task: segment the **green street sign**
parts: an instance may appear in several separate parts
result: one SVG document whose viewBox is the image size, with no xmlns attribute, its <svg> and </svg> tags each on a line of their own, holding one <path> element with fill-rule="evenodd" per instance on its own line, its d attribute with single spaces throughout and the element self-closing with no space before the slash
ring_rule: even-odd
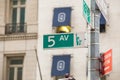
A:
<svg viewBox="0 0 120 80">
<path fill-rule="evenodd" d="M 84 0 L 83 1 L 83 14 L 88 23 L 92 22 L 91 21 L 90 12 L 90 10 L 88 6 Z"/>
<path fill-rule="evenodd" d="M 67 34 L 56 34 L 44 35 L 43 38 L 43 48 L 56 48 L 69 47 L 73 47 L 74 45 L 74 34 L 73 33 L 69 33 Z"/>
</svg>

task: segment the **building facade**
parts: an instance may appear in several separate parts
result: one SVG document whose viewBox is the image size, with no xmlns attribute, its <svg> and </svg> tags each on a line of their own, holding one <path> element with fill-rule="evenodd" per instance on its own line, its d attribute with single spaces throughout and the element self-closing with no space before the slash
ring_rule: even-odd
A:
<svg viewBox="0 0 120 80">
<path fill-rule="evenodd" d="M 108 11 L 109 13 L 109 24 L 110 25 L 106 26 L 106 31 L 105 33 L 101 33 L 100 36 L 100 52 L 103 53 L 101 52 L 106 52 L 107 50 L 112 49 L 112 56 L 113 60 L 112 58 L 113 65 L 112 63 L 113 68 L 111 73 L 106 77 L 107 79 L 105 80 L 115 80 L 113 79 L 119 80 L 120 73 L 120 69 L 119 67 L 120 59 L 119 60 L 120 53 L 119 55 L 120 51 L 120 38 L 119 34 L 120 28 L 118 27 L 120 23 L 119 24 L 119 19 L 120 15 L 119 17 L 120 13 L 120 10 L 116 9 L 120 6 L 118 3 L 120 2 L 119 0 L 114 1 L 110 0 L 108 1 L 106 0 L 109 5 Z"/>
<path fill-rule="evenodd" d="M 38 4 L 37 0 L 0 0 L 0 37 L 0 64 L 1 62 L 0 69 L 0 80 L 35 80 L 36 78 L 36 68 L 37 64 L 36 55 L 37 39 L 38 17 L 37 19 L 38 11 Z"/>
<path fill-rule="evenodd" d="M 45 80 L 51 80 L 55 79 L 56 80 L 56 76 L 51 76 L 52 68 L 52 61 L 54 56 L 57 55 L 63 55 L 68 54 L 72 56 L 71 58 L 70 69 L 70 74 L 74 76 L 76 79 L 77 80 L 84 80 L 88 79 L 88 80 L 90 79 L 86 77 L 89 76 L 85 73 L 89 72 L 89 69 L 86 68 L 88 65 L 87 61 L 89 60 L 88 56 L 90 48 L 78 48 L 74 47 L 70 48 L 48 48 L 46 49 L 43 47 L 44 45 L 44 36 L 47 35 L 56 34 L 56 26 L 54 29 L 53 23 L 54 15 L 55 11 L 53 11 L 57 8 L 71 7 L 72 8 L 71 15 L 71 33 L 76 33 L 89 31 L 89 27 L 86 26 L 88 26 L 84 15 L 83 14 L 83 0 L 79 0 L 73 1 L 69 0 L 63 1 L 64 0 L 57 1 L 39 0 L 39 10 L 38 8 L 39 14 L 39 26 L 38 39 L 38 46 L 39 50 L 38 51 L 39 55 L 39 60 L 41 67 L 42 71 L 41 69 L 42 79 Z M 120 60 L 119 59 L 119 47 L 120 43 L 119 38 L 120 40 L 119 33 L 120 28 L 118 27 L 119 23 L 119 16 L 120 12 L 117 8 L 119 7 L 119 0 L 115 1 L 109 0 L 111 1 L 106 1 L 107 5 L 107 10 L 108 10 L 107 15 L 108 22 L 105 20 L 105 17 L 100 16 L 100 20 L 99 24 L 100 28 L 99 41 L 99 53 L 103 53 L 110 49 L 112 49 L 112 54 L 113 60 L 112 68 L 113 68 L 111 73 L 105 76 L 105 80 L 114 80 L 114 79 L 118 80 L 120 75 L 119 72 L 120 71 L 119 64 Z M 89 0 L 85 0 L 89 8 L 91 13 L 92 13 L 92 11 L 91 6 L 92 8 L 91 1 Z M 102 11 L 106 10 L 106 8 L 104 4 L 103 4 L 102 9 L 101 11 L 98 4 L 98 10 L 99 10 L 101 14 L 103 14 Z M 91 24 L 93 24 L 95 22 L 93 16 L 91 17 L 92 19 Z M 104 18 L 104 20 L 101 21 L 101 17 L 102 19 Z M 91 38 L 88 38 L 88 43 L 90 39 Z M 104 3 L 102 1 L 98 3 Z M 54 37 L 51 38 L 54 40 Z M 48 69 L 47 71 L 46 73 L 46 69 Z M 39 45 L 40 44 L 42 44 L 42 47 L 41 45 Z M 97 68 L 96 68 L 97 70 L 99 69 Z M 93 25 L 92 27 L 94 27 Z M 99 76 L 98 74 L 97 76 Z M 89 33 L 88 34 L 89 36 Z M 45 62 L 42 62 L 43 61 Z M 46 76 L 48 77 L 45 77 Z"/>
<path fill-rule="evenodd" d="M 84 34 L 87 30 L 87 24 L 85 19 L 83 16 L 82 4 L 82 0 L 71 1 L 69 0 L 64 1 L 62 0 L 58 1 L 58 0 L 55 1 L 51 0 L 39 0 L 39 10 L 38 8 L 39 14 L 39 18 L 38 23 L 39 21 L 38 36 L 38 55 L 40 64 L 42 79 L 40 75 L 37 75 L 38 78 L 41 78 L 37 80 L 58 80 L 61 78 L 64 78 L 65 73 L 61 75 L 59 75 L 63 72 L 61 70 L 60 73 L 58 68 L 58 74 L 55 72 L 54 76 L 53 74 L 55 69 L 57 72 L 55 65 L 53 70 L 53 63 L 54 59 L 52 59 L 56 56 L 60 56 L 69 55 L 71 56 L 70 61 L 70 72 L 68 72 L 76 78 L 76 80 L 85 80 L 87 79 L 86 75 L 87 69 L 87 60 L 88 48 L 87 48 L 84 46 L 71 46 L 73 47 L 65 46 L 58 46 L 61 44 L 58 43 L 62 40 L 61 39 L 59 40 L 54 41 L 56 37 L 55 36 L 56 35 L 62 35 L 62 32 L 65 33 L 65 30 L 68 34 L 71 33 L 79 35 L 78 34 L 82 33 L 83 37 L 84 35 Z M 63 23 L 60 24 L 58 23 L 63 21 L 63 22 L 67 20 L 68 19 L 65 18 L 69 16 L 64 17 L 67 13 L 69 15 L 70 23 L 69 20 L 67 25 Z M 58 16 L 56 19 L 55 15 L 57 14 L 57 10 L 61 9 L 63 10 L 63 11 L 60 10 L 59 12 L 58 10 Z M 69 26 L 71 27 L 71 30 L 69 31 L 68 25 Z M 65 11 L 64 10 L 68 10 L 68 13 L 64 12 Z M 62 66 L 57 66 L 57 67 L 62 68 Z M 61 18 L 57 18 L 61 16 L 60 15 L 61 14 L 62 15 Z M 66 28 L 62 29 L 64 25 Z M 62 44 L 68 44 L 63 42 Z M 89 4 L 91 3 L 88 0 Z M 54 24 L 55 23 L 53 22 L 57 23 L 59 24 Z M 48 44 L 45 44 L 45 42 L 48 43 Z M 62 13 L 59 14 L 60 11 Z M 59 22 L 54 22 L 56 21 L 58 21 Z M 66 30 L 67 27 L 68 31 Z M 46 39 L 44 38 L 49 37 Z M 68 43 L 71 44 L 72 42 Z M 52 35 L 54 35 L 53 36 L 49 36 Z M 59 42 L 57 43 L 56 41 L 57 41 Z M 71 14 L 70 12 L 71 10 Z M 50 45 L 49 43 L 50 41 Z M 45 46 L 47 45 L 47 47 Z M 62 65 L 62 63 L 60 64 Z M 59 76 L 56 76 L 57 75 Z"/>
<path fill-rule="evenodd" d="M 69 68 L 68 72 L 77 80 L 89 80 L 90 78 L 88 77 L 89 73 L 89 61 L 90 47 L 89 49 L 90 43 L 90 28 L 94 28 L 94 26 L 90 26 L 95 23 L 92 13 L 93 13 L 91 7 L 91 0 L 84 0 L 87 5 L 88 9 L 88 12 L 90 8 L 91 18 L 90 25 L 88 25 L 89 18 L 87 21 L 86 17 L 83 12 L 83 0 L 78 0 L 74 1 L 68 0 L 17 0 L 0 0 L 0 64 L 0 80 L 59 80 L 65 77 L 62 73 L 54 72 L 56 66 L 53 66 L 54 61 L 54 57 L 58 56 L 58 57 L 66 55 L 64 56 L 70 56 L 70 63 L 68 67 Z M 120 72 L 120 67 L 119 69 L 120 62 L 120 58 L 119 60 L 120 54 L 120 41 L 119 30 L 120 32 L 119 23 L 120 12 L 119 8 L 118 10 L 120 1 L 118 0 L 114 1 L 111 0 L 107 1 L 106 2 L 108 6 L 108 18 L 107 16 L 108 21 L 106 24 L 106 21 L 101 21 L 101 16 L 100 16 L 99 47 L 99 52 L 102 53 L 106 52 L 107 50 L 112 49 L 112 71 L 111 73 L 106 75 L 104 80 L 119 80 Z M 65 9 L 69 10 L 69 13 L 63 14 L 64 10 L 58 17 L 54 19 L 55 14 L 57 9 Z M 69 44 L 74 43 L 71 45 L 66 46 L 61 44 L 68 44 L 66 43 L 68 42 L 64 43 L 65 42 L 64 41 L 69 39 L 70 35 L 74 35 L 73 41 L 75 42 L 70 42 Z M 63 23 L 62 24 L 54 24 L 54 21 L 63 22 L 66 20 L 66 15 L 67 14 L 71 16 L 69 16 L 69 20 L 67 25 Z M 64 62 L 62 62 L 58 67 L 57 65 L 57 70 L 62 70 L 66 66 L 63 66 Z M 58 40 L 58 44 L 57 41 L 56 35 L 61 37 Z M 63 43 L 60 44 L 59 45 L 60 41 L 63 41 Z M 98 9 L 102 14 L 102 12 L 98 7 Z M 81 43 L 79 42 L 84 41 L 85 43 Z M 63 34 L 65 34 L 66 32 L 67 36 Z M 81 39 L 84 38 L 85 40 Z M 77 36 L 80 35 L 79 37 Z M 59 75 L 56 74 L 61 74 Z"/>
</svg>

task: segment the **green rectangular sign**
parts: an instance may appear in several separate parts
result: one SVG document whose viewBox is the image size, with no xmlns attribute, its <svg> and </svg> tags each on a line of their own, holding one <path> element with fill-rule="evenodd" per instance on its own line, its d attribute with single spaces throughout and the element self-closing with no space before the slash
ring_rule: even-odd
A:
<svg viewBox="0 0 120 80">
<path fill-rule="evenodd" d="M 91 21 L 90 12 L 90 10 L 88 6 L 84 0 L 83 1 L 83 14 L 88 23 L 92 22 Z"/>
<path fill-rule="evenodd" d="M 73 47 L 74 45 L 74 34 L 73 33 L 69 33 L 67 34 L 58 34 L 44 35 L 43 38 L 43 48 L 56 48 L 69 47 Z"/>
</svg>

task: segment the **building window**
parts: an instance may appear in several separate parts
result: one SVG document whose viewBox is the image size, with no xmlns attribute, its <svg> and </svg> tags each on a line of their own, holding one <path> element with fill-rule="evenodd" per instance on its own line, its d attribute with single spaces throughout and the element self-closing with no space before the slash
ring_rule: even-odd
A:
<svg viewBox="0 0 120 80">
<path fill-rule="evenodd" d="M 10 23 L 6 25 L 7 29 L 7 31 L 5 32 L 10 33 L 14 33 L 18 32 L 16 33 L 21 32 L 25 32 L 25 28 L 26 30 L 25 25 L 25 4 L 26 0 L 11 0 L 10 4 L 11 2 L 10 7 L 11 5 L 10 10 L 10 17 L 11 15 L 10 19 Z"/>
<path fill-rule="evenodd" d="M 11 16 L 12 22 L 13 23 L 25 23 L 25 0 L 11 0 L 11 10 L 12 16 L 11 14 L 12 18 Z"/>
<path fill-rule="evenodd" d="M 8 64 L 7 69 L 8 67 L 7 71 L 8 70 L 7 72 L 8 78 L 7 80 L 22 80 L 23 66 L 23 57 L 9 57 L 8 60 Z"/>
<path fill-rule="evenodd" d="M 100 31 L 101 33 L 106 32 L 106 21 L 103 15 L 101 13 L 100 20 Z"/>
</svg>

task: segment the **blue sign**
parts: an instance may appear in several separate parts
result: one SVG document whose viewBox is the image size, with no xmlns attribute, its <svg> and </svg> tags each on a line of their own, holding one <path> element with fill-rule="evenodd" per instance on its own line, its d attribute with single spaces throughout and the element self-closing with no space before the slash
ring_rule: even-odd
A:
<svg viewBox="0 0 120 80">
<path fill-rule="evenodd" d="M 70 73 L 70 57 L 72 56 L 68 55 L 55 55 L 57 56 L 53 56 L 52 68 L 51 75 L 52 76 L 62 76 L 66 74 L 66 73 Z"/>
<path fill-rule="evenodd" d="M 54 9 L 53 22 L 53 27 L 64 26 L 68 26 L 69 25 L 70 27 L 70 22 L 71 18 L 70 20 L 71 16 L 71 7 L 67 7 L 63 8 L 56 8 Z"/>
<path fill-rule="evenodd" d="M 100 20 L 100 24 L 106 24 L 106 21 L 103 15 L 101 13 Z"/>
</svg>

